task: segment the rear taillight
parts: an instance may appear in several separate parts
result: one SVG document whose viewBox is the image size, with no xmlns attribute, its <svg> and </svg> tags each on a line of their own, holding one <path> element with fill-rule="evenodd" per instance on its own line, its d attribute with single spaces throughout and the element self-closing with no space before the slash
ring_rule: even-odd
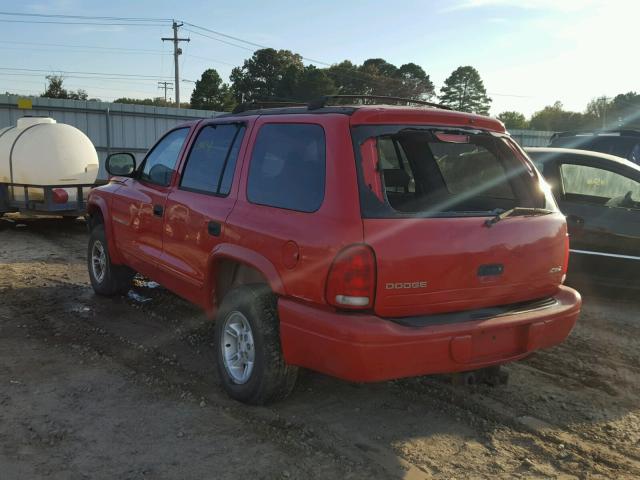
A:
<svg viewBox="0 0 640 480">
<path fill-rule="evenodd" d="M 353 309 L 364 309 L 371 308 L 374 302 L 376 275 L 376 266 L 374 253 L 370 247 L 365 245 L 355 245 L 346 248 L 339 253 L 334 260 L 327 277 L 326 294 L 328 303 L 338 308 Z"/>
</svg>

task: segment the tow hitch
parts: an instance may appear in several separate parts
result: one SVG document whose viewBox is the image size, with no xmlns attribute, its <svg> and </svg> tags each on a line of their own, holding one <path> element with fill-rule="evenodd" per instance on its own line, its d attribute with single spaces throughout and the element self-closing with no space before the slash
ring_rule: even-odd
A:
<svg viewBox="0 0 640 480">
<path fill-rule="evenodd" d="M 451 375 L 451 383 L 454 385 L 462 385 L 467 386 L 485 384 L 492 386 L 504 385 L 508 383 L 509 374 L 498 365 L 477 370 L 464 372 L 455 373 Z"/>
</svg>

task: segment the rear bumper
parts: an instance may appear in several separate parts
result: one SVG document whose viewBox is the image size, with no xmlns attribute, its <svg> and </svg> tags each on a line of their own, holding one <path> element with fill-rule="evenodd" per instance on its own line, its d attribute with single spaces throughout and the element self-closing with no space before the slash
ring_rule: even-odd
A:
<svg viewBox="0 0 640 480">
<path fill-rule="evenodd" d="M 379 381 L 411 376 L 472 370 L 520 359 L 534 351 L 561 343 L 570 333 L 580 312 L 581 298 L 578 292 L 566 286 L 561 286 L 554 305 L 515 314 L 503 315 L 483 320 L 416 327 L 404 326 L 373 315 L 348 314 L 324 310 L 287 299 L 281 299 L 278 305 L 283 352 L 286 362 L 350 381 Z"/>
</svg>

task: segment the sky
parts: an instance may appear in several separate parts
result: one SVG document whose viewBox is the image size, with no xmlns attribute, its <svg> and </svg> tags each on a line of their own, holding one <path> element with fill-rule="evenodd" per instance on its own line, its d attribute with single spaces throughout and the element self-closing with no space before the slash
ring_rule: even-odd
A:
<svg viewBox="0 0 640 480">
<path fill-rule="evenodd" d="M 44 92 L 47 74 L 63 74 L 66 88 L 87 90 L 90 97 L 109 101 L 122 96 L 141 98 L 162 96 L 157 81 L 173 81 L 172 43 L 160 40 L 172 35 L 170 18 L 190 23 L 180 28 L 180 35 L 192 40 L 181 44 L 181 101 L 188 101 L 195 81 L 206 68 L 215 68 L 226 82 L 232 68 L 250 57 L 256 45 L 293 50 L 320 67 L 347 59 L 359 64 L 368 58 L 380 57 L 398 66 L 410 62 L 418 64 L 429 74 L 438 92 L 451 71 L 464 64 L 476 67 L 492 100 L 491 115 L 507 110 L 517 110 L 528 116 L 559 99 L 567 109 L 583 111 L 592 98 L 640 90 L 640 64 L 634 54 L 639 37 L 640 0 L 424 0 L 362 1 L 329 0 L 306 2 L 284 0 L 244 1 L 84 0 L 0 0 L 0 92 L 8 91 L 26 95 Z M 17 17 L 6 13 L 120 17 L 150 19 L 126 26 L 115 20 L 78 20 L 35 16 Z M 245 43 L 191 26 L 195 25 L 249 42 Z"/>
</svg>

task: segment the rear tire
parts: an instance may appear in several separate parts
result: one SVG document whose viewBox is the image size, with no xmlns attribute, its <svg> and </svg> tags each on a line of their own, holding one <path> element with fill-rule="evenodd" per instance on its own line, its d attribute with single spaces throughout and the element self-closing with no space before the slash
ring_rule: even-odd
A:
<svg viewBox="0 0 640 480">
<path fill-rule="evenodd" d="M 216 318 L 215 331 L 215 343 L 218 371 L 222 386 L 231 398 L 248 404 L 262 405 L 283 399 L 289 395 L 294 388 L 299 368 L 285 363 L 281 347 L 276 297 L 265 285 L 255 284 L 240 286 L 230 291 L 224 298 Z"/>
<path fill-rule="evenodd" d="M 112 296 L 118 294 L 125 293 L 129 290 L 135 272 L 125 266 L 115 265 L 111 263 L 104 227 L 102 224 L 98 224 L 91 230 L 88 248 L 88 269 L 91 283 L 95 293 L 105 296 Z"/>
</svg>

